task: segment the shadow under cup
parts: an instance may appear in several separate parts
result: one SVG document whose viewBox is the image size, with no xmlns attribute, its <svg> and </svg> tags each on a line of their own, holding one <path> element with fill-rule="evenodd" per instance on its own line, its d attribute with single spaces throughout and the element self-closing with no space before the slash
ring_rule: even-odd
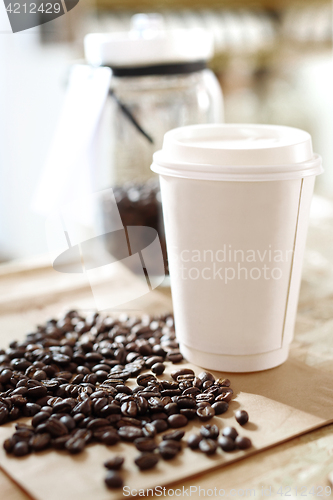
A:
<svg viewBox="0 0 333 500">
<path fill-rule="evenodd" d="M 165 136 L 163 149 L 155 154 L 152 169 L 159 174 L 177 338 L 183 355 L 191 362 L 206 368 L 222 371 L 242 372 L 264 370 L 279 365 L 287 359 L 294 328 L 311 199 L 316 175 L 322 172 L 320 156 L 313 154 L 310 135 L 306 132 L 289 127 L 266 125 L 237 125 L 222 124 L 184 127 L 170 131 Z"/>
</svg>

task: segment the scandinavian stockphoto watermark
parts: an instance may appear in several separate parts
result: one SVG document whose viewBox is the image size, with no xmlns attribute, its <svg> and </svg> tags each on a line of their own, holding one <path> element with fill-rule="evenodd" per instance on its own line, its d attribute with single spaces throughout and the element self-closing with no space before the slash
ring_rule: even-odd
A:
<svg viewBox="0 0 333 500">
<path fill-rule="evenodd" d="M 206 249 L 202 250 L 192 249 L 183 249 L 177 252 L 177 257 L 179 265 L 179 272 L 183 280 L 220 280 L 227 284 L 231 281 L 238 280 L 280 280 L 283 275 L 283 269 L 285 265 L 292 262 L 293 254 L 293 249 L 282 250 L 274 248 L 270 243 L 267 248 L 261 249 L 239 249 L 235 248 L 230 244 L 225 244 L 217 250 Z"/>
<path fill-rule="evenodd" d="M 263 498 L 272 497 L 276 498 L 287 497 L 329 497 L 332 492 L 331 486 L 282 486 L 276 487 L 270 485 L 262 486 L 259 488 L 233 488 L 229 489 L 221 487 L 217 487 L 205 488 L 200 486 L 192 485 L 187 487 L 181 486 L 172 488 L 157 486 L 153 488 L 141 489 L 132 489 L 128 486 L 123 486 L 123 497 L 176 497 L 187 498 L 185 497 L 202 498 Z"/>
<path fill-rule="evenodd" d="M 79 2 L 79 0 L 4 0 L 5 7 L 13 33 L 20 32 L 49 22 L 65 14 L 74 8 Z"/>
</svg>

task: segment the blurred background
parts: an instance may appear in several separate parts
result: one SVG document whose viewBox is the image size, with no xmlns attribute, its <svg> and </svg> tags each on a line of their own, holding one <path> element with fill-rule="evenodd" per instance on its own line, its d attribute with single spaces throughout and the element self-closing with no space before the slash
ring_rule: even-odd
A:
<svg viewBox="0 0 333 500">
<path fill-rule="evenodd" d="M 214 34 L 214 58 L 209 62 L 223 90 L 226 122 L 267 123 L 294 126 L 307 130 L 312 136 L 314 151 L 322 155 L 325 172 L 316 182 L 316 194 L 333 200 L 333 91 L 332 40 L 332 4 L 326 1 L 262 0 L 254 1 L 196 0 L 81 0 L 73 10 L 58 19 L 21 33 L 12 35 L 4 6 L 0 4 L 0 262 L 47 253 L 44 217 L 31 210 L 32 198 L 41 175 L 63 103 L 69 71 L 74 62 L 84 62 L 83 37 L 88 33 L 128 31 L 132 14 L 143 12 L 157 12 L 162 14 L 167 28 L 205 28 Z"/>
</svg>

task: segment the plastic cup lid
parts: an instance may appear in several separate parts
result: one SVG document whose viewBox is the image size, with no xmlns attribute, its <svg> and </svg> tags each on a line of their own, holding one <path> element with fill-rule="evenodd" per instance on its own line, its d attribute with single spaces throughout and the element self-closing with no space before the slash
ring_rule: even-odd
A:
<svg viewBox="0 0 333 500">
<path fill-rule="evenodd" d="M 308 132 L 292 127 L 273 125 L 243 124 L 216 124 L 212 125 L 199 125 L 183 127 L 171 130 L 165 134 L 162 150 L 155 153 L 152 168 L 157 173 L 182 177 L 219 180 L 272 180 L 286 178 L 298 178 L 304 175 L 317 175 L 322 172 L 321 158 L 313 153 L 311 137 Z"/>
<path fill-rule="evenodd" d="M 127 32 L 109 33 L 102 34 L 94 33 L 86 35 L 84 41 L 85 57 L 88 63 L 95 66 L 106 65 L 113 67 L 135 67 L 164 64 L 173 63 L 182 63 L 198 61 L 205 61 L 212 57 L 213 53 L 213 38 L 212 34 L 203 29 L 196 29 L 152 30 L 132 30 Z"/>
</svg>

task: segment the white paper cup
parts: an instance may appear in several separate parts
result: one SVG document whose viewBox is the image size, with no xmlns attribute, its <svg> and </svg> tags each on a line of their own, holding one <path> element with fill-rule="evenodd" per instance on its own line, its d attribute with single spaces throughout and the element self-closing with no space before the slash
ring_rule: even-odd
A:
<svg viewBox="0 0 333 500">
<path fill-rule="evenodd" d="M 244 372 L 268 369 L 283 363 L 287 358 L 295 322 L 310 204 L 316 175 L 322 173 L 321 158 L 313 153 L 310 135 L 304 131 L 284 126 L 225 124 L 182 127 L 168 132 L 165 136 L 162 150 L 155 154 L 151 169 L 160 175 L 160 182 L 177 338 L 182 352 L 189 361 L 206 368 L 223 371 Z"/>
</svg>

